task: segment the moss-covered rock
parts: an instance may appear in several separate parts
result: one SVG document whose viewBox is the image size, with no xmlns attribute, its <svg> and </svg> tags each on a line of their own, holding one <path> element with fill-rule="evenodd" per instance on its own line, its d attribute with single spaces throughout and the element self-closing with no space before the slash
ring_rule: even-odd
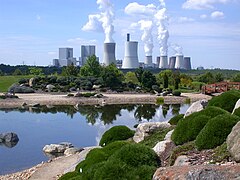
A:
<svg viewBox="0 0 240 180">
<path fill-rule="evenodd" d="M 226 110 L 226 111 L 231 112 L 232 112 L 236 103 L 240 98 L 240 91 L 235 90 L 231 90 L 231 91 L 226 92 L 218 96 L 214 97 L 209 101 L 208 106 L 216 106 Z"/>
<path fill-rule="evenodd" d="M 124 140 L 126 140 L 132 137 L 133 137 L 133 136 L 135 132 L 127 127 L 125 126 L 115 126 L 113 127 L 104 133 L 100 141 L 99 145 L 101 146 L 105 146 L 115 141 Z"/>
<path fill-rule="evenodd" d="M 180 114 L 178 115 L 177 115 L 171 118 L 168 122 L 172 125 L 177 125 L 178 121 L 184 117 L 184 114 Z"/>
<path fill-rule="evenodd" d="M 211 149 L 216 147 L 220 145 L 224 142 L 231 131 L 233 126 L 239 121 L 240 121 L 240 118 L 237 116 L 229 114 L 221 114 L 223 115 L 219 115 L 214 118 L 210 119 L 206 125 L 197 136 L 195 144 L 199 150 L 206 149 Z"/>
</svg>

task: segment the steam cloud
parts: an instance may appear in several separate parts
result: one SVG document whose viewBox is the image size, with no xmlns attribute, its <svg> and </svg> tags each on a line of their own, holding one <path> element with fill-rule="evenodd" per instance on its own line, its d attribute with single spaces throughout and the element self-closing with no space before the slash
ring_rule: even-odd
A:
<svg viewBox="0 0 240 180">
<path fill-rule="evenodd" d="M 97 0 L 97 4 L 99 5 L 99 9 L 101 12 L 102 13 L 98 14 L 89 15 L 89 20 L 86 25 L 83 26 L 82 30 L 85 31 L 104 31 L 105 35 L 105 41 L 103 42 L 107 43 L 114 42 L 113 38 L 112 38 L 114 31 L 113 21 L 114 19 L 114 11 L 113 4 L 109 1 L 111 0 Z"/>
<path fill-rule="evenodd" d="M 174 51 L 176 56 L 177 55 L 183 55 L 183 49 L 180 45 L 176 44 L 171 44 L 171 47 Z"/>
</svg>

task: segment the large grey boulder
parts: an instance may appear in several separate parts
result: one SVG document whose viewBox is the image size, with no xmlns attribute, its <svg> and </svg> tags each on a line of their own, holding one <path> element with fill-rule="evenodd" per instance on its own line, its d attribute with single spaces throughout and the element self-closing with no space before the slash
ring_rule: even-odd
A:
<svg viewBox="0 0 240 180">
<path fill-rule="evenodd" d="M 240 122 L 238 122 L 233 128 L 230 134 L 228 135 L 227 139 L 226 143 L 227 141 L 227 148 L 231 155 L 234 159 L 236 162 L 240 162 Z"/>
<path fill-rule="evenodd" d="M 18 136 L 16 136 L 18 135 L 12 132 L 9 133 L 1 133 L 0 136 L 0 143 L 5 143 L 14 142 L 18 142 L 19 140 Z"/>
<path fill-rule="evenodd" d="M 72 148 L 74 146 L 70 143 L 61 143 L 59 144 L 55 144 L 45 145 L 43 149 L 44 152 L 47 153 L 53 154 L 56 153 L 64 153 L 66 149 Z"/>
<path fill-rule="evenodd" d="M 184 116 L 184 118 L 192 114 L 192 113 L 201 111 L 201 110 L 205 109 L 206 105 L 207 107 L 208 101 L 204 99 L 202 100 L 200 100 L 195 102 L 189 107 Z"/>
<path fill-rule="evenodd" d="M 142 123 L 138 125 L 136 131 L 134 135 L 133 140 L 137 143 L 138 143 L 145 139 L 144 138 L 148 136 L 154 132 L 159 130 L 163 130 L 168 128 L 172 126 L 169 123 L 165 122 L 151 122 L 149 123 Z"/>
<path fill-rule="evenodd" d="M 10 88 L 9 86 L 8 92 L 19 93 L 34 93 L 35 92 L 32 88 L 28 87 L 15 84 L 13 84 Z"/>
<path fill-rule="evenodd" d="M 168 140 L 164 140 L 166 141 L 161 141 L 157 143 L 153 149 L 155 152 L 160 158 L 162 163 L 164 163 L 164 162 L 170 155 L 172 151 L 175 146 L 176 145 L 172 142 L 174 141 Z"/>
<path fill-rule="evenodd" d="M 234 108 L 232 114 L 234 114 L 235 110 L 239 108 L 240 108 L 240 98 L 236 103 Z"/>
</svg>

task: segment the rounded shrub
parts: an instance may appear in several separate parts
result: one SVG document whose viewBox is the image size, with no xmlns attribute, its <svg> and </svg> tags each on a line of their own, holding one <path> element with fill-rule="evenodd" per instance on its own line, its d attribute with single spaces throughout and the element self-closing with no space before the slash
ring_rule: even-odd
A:
<svg viewBox="0 0 240 180">
<path fill-rule="evenodd" d="M 207 108 L 199 112 L 196 112 L 200 115 L 205 115 L 211 118 L 213 118 L 219 115 L 224 114 L 229 114 L 229 112 L 225 110 L 220 108 L 221 107 L 209 106 Z"/>
<path fill-rule="evenodd" d="M 206 149 L 211 149 L 216 147 L 220 145 L 224 142 L 231 131 L 233 126 L 240 120 L 240 118 L 237 116 L 229 114 L 223 114 L 211 119 L 210 119 L 206 125 L 197 136 L 195 144 L 199 150 Z"/>
<path fill-rule="evenodd" d="M 176 91 L 176 90 L 172 92 L 173 96 L 181 96 L 181 92 L 180 91 Z"/>
<path fill-rule="evenodd" d="M 239 116 L 240 118 L 240 108 L 236 108 L 238 109 L 235 109 L 234 114 L 235 115 Z"/>
<path fill-rule="evenodd" d="M 180 120 L 177 125 L 172 135 L 172 139 L 176 145 L 181 145 L 187 142 L 195 140 L 199 133 L 204 127 L 209 120 L 210 119 L 209 117 L 205 115 L 200 115 L 194 114 Z"/>
<path fill-rule="evenodd" d="M 184 117 L 184 114 L 181 114 L 177 115 L 171 118 L 168 122 L 169 123 L 172 125 L 177 125 L 178 121 Z"/>
<path fill-rule="evenodd" d="M 112 142 L 121 140 L 125 140 L 130 138 L 133 137 L 134 133 L 134 131 L 125 126 L 115 126 L 113 127 L 104 133 L 100 141 L 99 145 L 101 146 L 105 146 L 111 143 Z"/>
<path fill-rule="evenodd" d="M 216 106 L 226 110 L 226 111 L 231 112 L 233 111 L 235 105 L 238 100 L 239 98 L 240 100 L 240 91 L 235 90 L 231 90 L 231 91 L 226 92 L 218 96 L 214 97 L 209 101 L 208 106 Z"/>
</svg>

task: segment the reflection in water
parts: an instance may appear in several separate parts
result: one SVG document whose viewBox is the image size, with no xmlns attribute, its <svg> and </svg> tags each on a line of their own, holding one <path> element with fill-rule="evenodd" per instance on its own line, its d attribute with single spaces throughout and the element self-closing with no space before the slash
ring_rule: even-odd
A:
<svg viewBox="0 0 240 180">
<path fill-rule="evenodd" d="M 1 110 L 6 112 L 16 110 L 22 112 L 26 112 L 28 111 L 32 113 L 50 113 L 54 114 L 62 112 L 65 113 L 72 118 L 73 118 L 74 114 L 79 113 L 86 118 L 87 122 L 93 125 L 94 125 L 99 118 L 102 121 L 104 125 L 111 124 L 112 124 L 113 121 L 117 119 L 117 116 L 121 116 L 121 111 L 126 109 L 129 113 L 133 112 L 134 116 L 138 121 L 142 123 L 143 119 L 149 121 L 155 116 L 157 111 L 161 106 L 161 105 L 147 104 L 143 104 L 139 105 L 115 105 L 95 106 L 80 106 L 77 108 L 72 107 L 74 106 L 41 106 L 37 108 L 29 107 L 24 108 L 24 107 L 20 108 L 10 109 L 0 109 Z M 179 114 L 180 109 L 181 105 L 179 104 L 174 104 L 170 105 L 166 104 L 162 104 L 162 115 L 165 119 L 168 112 L 171 108 L 171 112 L 173 116 Z"/>
<path fill-rule="evenodd" d="M 18 144 L 18 140 L 17 142 L 6 142 L 0 143 L 0 146 L 3 146 L 8 148 L 12 148 Z"/>
</svg>

